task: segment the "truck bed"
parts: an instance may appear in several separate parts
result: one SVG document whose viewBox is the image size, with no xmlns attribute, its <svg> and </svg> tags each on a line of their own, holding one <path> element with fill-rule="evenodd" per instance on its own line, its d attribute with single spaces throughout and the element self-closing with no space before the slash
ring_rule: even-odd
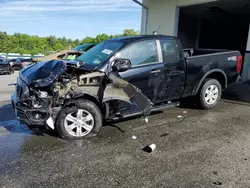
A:
<svg viewBox="0 0 250 188">
<path fill-rule="evenodd" d="M 216 54 L 223 53 L 232 52 L 231 50 L 221 49 L 199 49 L 187 48 L 189 49 L 184 49 L 184 53 L 188 54 L 187 55 L 187 57 L 191 57 L 203 55 L 207 55 Z"/>
<path fill-rule="evenodd" d="M 241 56 L 240 52 L 238 51 L 221 50 L 213 49 L 194 49 L 192 55 L 189 57 L 187 57 L 186 81 L 185 90 L 183 97 L 193 95 L 195 95 L 197 91 L 195 86 L 193 87 L 194 85 L 198 87 L 200 83 L 199 83 L 206 73 L 211 71 L 212 70 L 217 70 L 223 72 L 223 73 L 227 79 L 225 85 L 225 87 L 231 83 L 235 83 L 238 78 L 239 74 L 237 71 L 237 67 L 238 57 Z"/>
</svg>

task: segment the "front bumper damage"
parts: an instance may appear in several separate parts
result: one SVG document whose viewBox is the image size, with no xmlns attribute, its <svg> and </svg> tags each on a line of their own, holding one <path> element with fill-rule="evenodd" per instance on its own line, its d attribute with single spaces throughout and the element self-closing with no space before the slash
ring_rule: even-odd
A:
<svg viewBox="0 0 250 188">
<path fill-rule="evenodd" d="M 44 126 L 46 121 L 44 120 L 48 119 L 49 115 L 48 111 L 44 109 L 31 109 L 19 106 L 16 105 L 15 107 L 16 111 L 17 119 L 21 122 L 27 125 L 33 125 L 40 126 Z M 40 117 L 37 116 L 39 113 Z M 41 117 L 43 118 L 40 118 Z"/>
<path fill-rule="evenodd" d="M 15 91 L 11 97 L 12 105 L 15 112 L 16 117 L 20 122 L 30 126 L 42 126 L 46 125 L 46 119 L 48 119 L 50 115 L 49 112 L 49 110 L 43 107 L 28 107 L 23 104 L 20 100 L 20 94 L 21 86 L 19 85 L 17 85 Z"/>
<path fill-rule="evenodd" d="M 56 118 L 61 108 L 55 108 L 51 109 L 44 107 L 28 107 L 24 106 L 21 102 L 18 102 L 16 95 L 17 94 L 13 94 L 11 98 L 12 102 L 13 110 L 14 108 L 16 117 L 20 122 L 29 126 L 38 127 L 43 127 L 46 125 L 47 125 L 52 128 L 55 126 L 52 124 L 48 124 L 48 122 L 47 121 L 51 119 L 54 121 Z"/>
<path fill-rule="evenodd" d="M 40 66 L 46 73 L 51 72 L 48 76 L 43 79 L 38 79 L 32 82 L 30 80 L 26 81 L 25 79 L 32 77 L 38 73 L 41 74 L 40 70 L 36 70 L 36 74 L 34 74 L 34 70 L 23 79 L 19 77 L 16 88 L 11 100 L 16 113 L 17 119 L 21 122 L 30 126 L 48 126 L 53 129 L 54 127 L 54 123 L 61 109 L 67 104 L 80 97 L 84 97 L 86 95 L 94 97 L 100 104 L 100 106 L 114 100 L 126 102 L 137 106 L 143 116 L 145 117 L 149 116 L 152 106 L 151 101 L 137 88 L 121 78 L 118 72 L 112 72 L 107 75 L 104 73 L 96 71 L 94 72 L 76 71 L 74 70 L 75 75 L 71 74 L 72 79 L 67 79 L 67 82 L 58 80 L 65 80 L 60 78 L 61 74 L 69 70 L 63 66 L 62 61 L 53 61 L 54 65 L 50 66 L 53 71 L 49 71 Z M 44 89 L 51 96 L 46 96 L 41 99 L 42 95 L 37 93 Z"/>
</svg>

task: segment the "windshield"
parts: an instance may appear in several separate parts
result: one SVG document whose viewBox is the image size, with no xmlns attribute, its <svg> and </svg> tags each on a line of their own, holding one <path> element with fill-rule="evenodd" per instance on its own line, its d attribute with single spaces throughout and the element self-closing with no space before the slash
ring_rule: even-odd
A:
<svg viewBox="0 0 250 188">
<path fill-rule="evenodd" d="M 76 59 L 78 61 L 84 62 L 84 64 L 88 64 L 90 65 L 97 66 L 103 63 L 108 57 L 112 56 L 115 51 L 116 51 L 124 45 L 122 42 L 112 41 L 105 41 L 101 43 L 92 48 L 88 51 L 83 54 Z"/>
</svg>

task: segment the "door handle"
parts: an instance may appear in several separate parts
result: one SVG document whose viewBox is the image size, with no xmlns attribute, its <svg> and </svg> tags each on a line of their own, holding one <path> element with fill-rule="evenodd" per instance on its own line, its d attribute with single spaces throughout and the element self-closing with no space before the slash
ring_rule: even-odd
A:
<svg viewBox="0 0 250 188">
<path fill-rule="evenodd" d="M 160 73 L 162 71 L 160 70 L 153 70 L 149 73 L 152 74 Z"/>
</svg>

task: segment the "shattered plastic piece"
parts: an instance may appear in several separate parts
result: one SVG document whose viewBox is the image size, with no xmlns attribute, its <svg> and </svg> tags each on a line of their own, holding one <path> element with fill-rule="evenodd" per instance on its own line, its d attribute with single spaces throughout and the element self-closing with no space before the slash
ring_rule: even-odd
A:
<svg viewBox="0 0 250 188">
<path fill-rule="evenodd" d="M 156 146 L 155 144 L 152 144 L 149 146 L 152 150 L 153 152 L 155 150 Z"/>
<path fill-rule="evenodd" d="M 187 114 L 187 111 L 183 111 L 183 114 Z"/>
<path fill-rule="evenodd" d="M 182 118 L 183 116 L 182 115 L 178 115 L 177 118 Z"/>
<path fill-rule="evenodd" d="M 148 117 L 144 117 L 146 118 L 144 119 L 147 124 L 149 122 L 149 118 Z"/>
<path fill-rule="evenodd" d="M 138 138 L 134 135 L 133 134 L 132 139 L 136 140 Z"/>
<path fill-rule="evenodd" d="M 54 130 L 55 129 L 54 124 L 52 117 L 49 117 L 46 121 L 47 125 L 52 129 Z"/>
<path fill-rule="evenodd" d="M 152 145 L 149 145 L 143 148 L 142 150 L 148 153 L 150 153 L 155 150 L 156 146 L 155 144 L 150 144 Z"/>
</svg>

